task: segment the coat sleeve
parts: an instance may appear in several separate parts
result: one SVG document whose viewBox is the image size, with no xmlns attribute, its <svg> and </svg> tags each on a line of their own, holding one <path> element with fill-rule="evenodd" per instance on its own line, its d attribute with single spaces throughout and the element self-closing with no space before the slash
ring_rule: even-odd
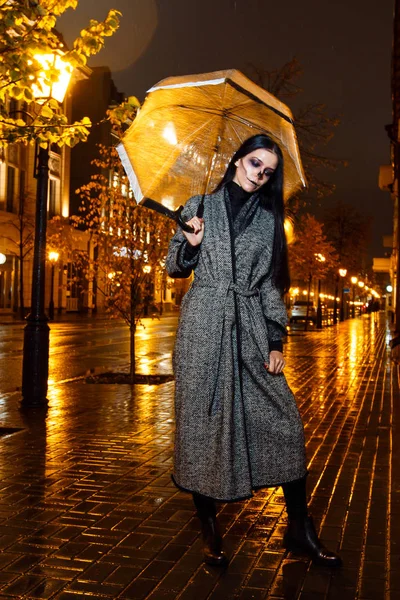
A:
<svg viewBox="0 0 400 600">
<path fill-rule="evenodd" d="M 171 240 L 169 246 L 166 262 L 166 267 L 168 274 L 171 278 L 185 278 L 189 277 L 193 269 L 197 264 L 199 256 L 201 244 L 195 248 L 190 245 L 183 234 L 180 227 Z M 194 196 L 188 200 L 182 212 L 183 221 L 187 221 L 196 215 L 197 209 L 202 196 Z"/>
<path fill-rule="evenodd" d="M 271 278 L 266 278 L 262 284 L 260 290 L 262 306 L 268 329 L 268 337 L 271 344 L 271 349 L 280 349 L 277 342 L 281 342 L 282 338 L 286 336 L 286 327 L 288 320 L 287 311 L 282 296 L 280 292 L 273 283 Z"/>
</svg>

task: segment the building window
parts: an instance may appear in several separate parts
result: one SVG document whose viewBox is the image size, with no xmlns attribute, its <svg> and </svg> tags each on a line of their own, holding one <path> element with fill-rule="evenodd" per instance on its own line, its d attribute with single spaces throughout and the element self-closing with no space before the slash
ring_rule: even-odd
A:
<svg viewBox="0 0 400 600">
<path fill-rule="evenodd" d="M 10 98 L 9 103 L 9 111 L 10 115 L 12 118 L 16 118 L 16 113 L 19 112 L 18 109 L 18 100 L 14 99 L 15 98 Z"/>
<path fill-rule="evenodd" d="M 19 214 L 23 213 L 25 197 L 25 187 L 26 175 L 25 171 L 21 170 L 19 176 Z"/>
<path fill-rule="evenodd" d="M 50 178 L 49 183 L 49 201 L 48 216 L 50 219 L 57 215 L 60 215 L 60 190 L 59 181 L 55 179 Z"/>
<path fill-rule="evenodd" d="M 6 202 L 6 212 L 14 212 L 15 187 L 15 168 L 8 166 L 7 169 L 7 179 Z"/>
</svg>

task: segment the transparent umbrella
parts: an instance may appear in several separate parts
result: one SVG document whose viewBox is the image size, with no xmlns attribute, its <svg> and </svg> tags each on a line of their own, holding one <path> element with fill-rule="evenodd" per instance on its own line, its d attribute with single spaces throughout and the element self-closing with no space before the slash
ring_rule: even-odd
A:
<svg viewBox="0 0 400 600">
<path fill-rule="evenodd" d="M 220 181 L 232 156 L 244 140 L 257 133 L 266 133 L 280 145 L 284 156 L 284 195 L 286 199 L 306 183 L 299 152 L 292 114 L 288 107 L 262 88 L 255 84 L 237 70 L 227 70 L 196 75 L 166 78 L 149 89 L 144 103 L 133 123 L 127 131 L 117 149 L 130 181 L 136 201 L 176 219 L 182 226 L 180 218 L 181 205 L 192 195 L 210 193 Z"/>
</svg>

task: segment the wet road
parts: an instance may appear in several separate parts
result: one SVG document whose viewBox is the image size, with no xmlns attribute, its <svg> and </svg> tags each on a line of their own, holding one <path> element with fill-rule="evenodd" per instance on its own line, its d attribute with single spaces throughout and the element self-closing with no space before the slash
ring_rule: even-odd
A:
<svg viewBox="0 0 400 600">
<path fill-rule="evenodd" d="M 129 362 L 129 328 L 119 321 L 93 318 L 81 318 L 74 321 L 56 322 L 50 323 L 49 385 L 76 378 L 91 373 L 109 371 L 127 370 Z M 166 316 L 161 319 L 143 319 L 137 330 L 136 336 L 137 352 L 136 351 L 137 363 L 136 371 L 143 374 L 168 373 L 172 372 L 171 357 L 177 321 L 177 316 Z M 23 339 L 23 324 L 11 325 L 0 325 L 0 393 L 14 392 L 21 384 Z"/>
<path fill-rule="evenodd" d="M 80 380 L 50 385 L 48 413 L 18 410 L 18 394 L 0 394 L 0 411 L 3 429 L 0 445 L 0 598 L 72 600 L 83 597 L 132 600 L 397 600 L 400 596 L 399 546 L 400 542 L 400 410 L 399 399 L 400 368 L 389 360 L 388 342 L 391 335 L 382 316 L 380 324 L 367 316 L 328 329 L 306 333 L 293 329 L 285 346 L 287 378 L 296 395 L 305 430 L 309 472 L 308 483 L 311 511 L 325 543 L 343 556 L 344 568 L 334 572 L 311 564 L 306 557 L 285 552 L 281 545 L 286 518 L 281 487 L 258 490 L 252 499 L 242 502 L 219 505 L 220 522 L 231 563 L 225 571 L 203 565 L 199 527 L 190 496 L 178 491 L 171 482 L 174 420 L 172 382 L 161 385 L 89 385 Z M 128 337 L 120 324 L 80 323 L 53 325 L 52 378 L 69 372 L 76 376 L 95 359 L 94 368 L 123 364 L 128 354 Z M 138 333 L 140 368 L 167 367 L 176 317 L 153 323 Z M 22 331 L 2 328 L 0 343 L 3 360 L 9 370 L 21 359 Z M 6 348 L 16 353 L 8 358 Z M 4 428 L 20 429 L 12 434 Z"/>
</svg>

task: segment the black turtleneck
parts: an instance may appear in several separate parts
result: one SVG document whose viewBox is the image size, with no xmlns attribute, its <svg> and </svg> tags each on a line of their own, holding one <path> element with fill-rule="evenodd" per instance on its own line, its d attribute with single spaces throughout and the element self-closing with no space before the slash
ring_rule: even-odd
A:
<svg viewBox="0 0 400 600">
<path fill-rule="evenodd" d="M 236 182 L 232 181 L 226 184 L 228 192 L 231 205 L 231 210 L 232 218 L 234 221 L 238 214 L 248 199 L 252 196 L 253 192 L 247 192 L 241 188 Z M 276 350 L 283 353 L 283 344 L 281 339 L 277 340 L 269 340 L 269 347 L 270 351 Z"/>
<path fill-rule="evenodd" d="M 254 192 L 247 192 L 241 188 L 235 181 L 229 181 L 226 186 L 229 196 L 231 207 L 231 211 L 233 220 L 234 220 L 246 202 L 251 196 Z"/>
</svg>

